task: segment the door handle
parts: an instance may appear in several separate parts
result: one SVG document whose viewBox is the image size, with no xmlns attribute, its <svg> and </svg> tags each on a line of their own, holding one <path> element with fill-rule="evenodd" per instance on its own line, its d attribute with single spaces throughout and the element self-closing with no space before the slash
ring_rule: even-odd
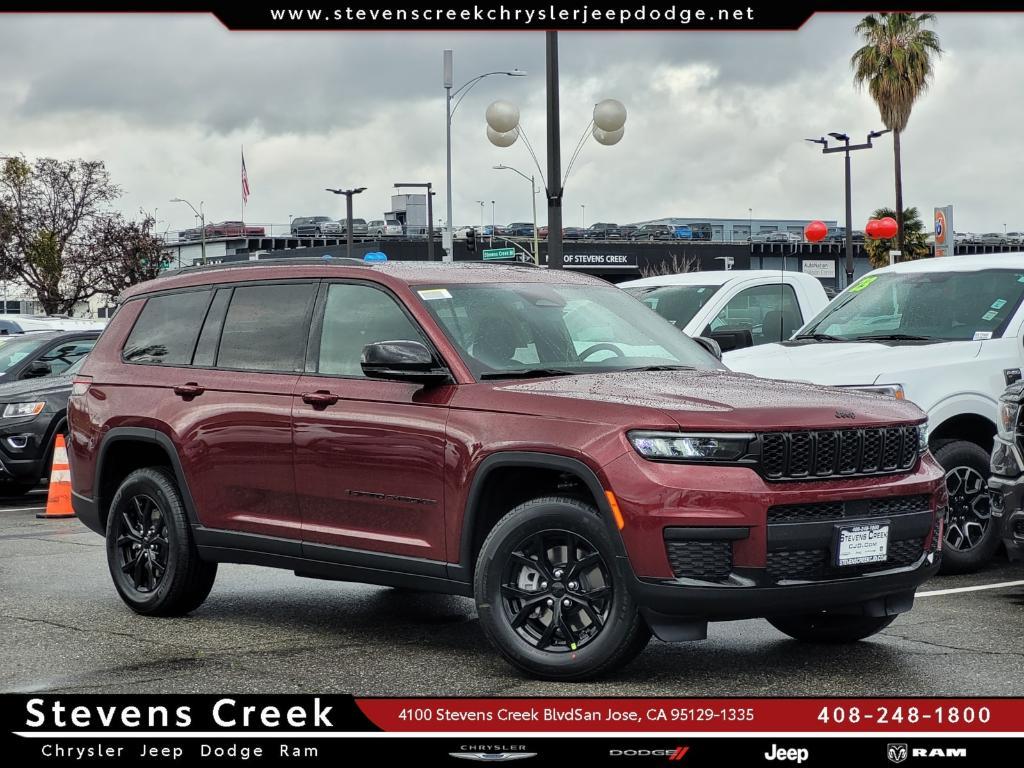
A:
<svg viewBox="0 0 1024 768">
<path fill-rule="evenodd" d="M 205 388 L 194 382 L 190 382 L 183 385 L 175 386 L 173 392 L 184 399 L 189 400 L 205 392 Z"/>
<path fill-rule="evenodd" d="M 316 408 L 324 408 L 337 403 L 340 397 L 326 390 L 318 390 L 317 392 L 305 393 L 301 396 L 304 402 Z"/>
</svg>

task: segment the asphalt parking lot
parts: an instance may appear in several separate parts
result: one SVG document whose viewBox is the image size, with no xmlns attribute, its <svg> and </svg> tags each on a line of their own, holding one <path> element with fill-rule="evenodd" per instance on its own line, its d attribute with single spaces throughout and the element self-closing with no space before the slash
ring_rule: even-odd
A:
<svg viewBox="0 0 1024 768">
<path fill-rule="evenodd" d="M 211 596 L 199 610 L 184 619 L 143 618 L 130 612 L 116 595 L 107 572 L 102 539 L 75 520 L 39 520 L 34 516 L 46 499 L 41 489 L 25 497 L 0 500 L 0 643 L 5 651 L 0 671 L 0 692 L 163 693 L 342 692 L 371 695 L 1024 695 L 1024 567 L 1001 560 L 979 575 L 938 578 L 926 584 L 914 610 L 871 641 L 844 648 L 798 645 L 759 620 L 712 625 L 707 642 L 671 645 L 654 641 L 638 660 L 614 676 L 588 684 L 553 684 L 528 680 L 501 661 L 482 636 L 471 600 L 367 586 L 301 579 L 288 572 L 237 565 L 222 566 Z"/>
</svg>

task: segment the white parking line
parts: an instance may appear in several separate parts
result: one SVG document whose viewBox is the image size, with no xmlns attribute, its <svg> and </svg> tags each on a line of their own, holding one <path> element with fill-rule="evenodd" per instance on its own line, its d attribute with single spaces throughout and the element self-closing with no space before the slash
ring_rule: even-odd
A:
<svg viewBox="0 0 1024 768">
<path fill-rule="evenodd" d="M 970 592 L 1005 588 L 1019 586 L 1024 586 L 1024 580 L 1013 581 L 982 585 L 921 592 L 917 593 L 916 597 L 927 597 Z"/>
<path fill-rule="evenodd" d="M 0 507 L 0 513 L 4 512 L 25 511 L 40 511 L 46 509 L 45 505 L 43 506 L 21 507 Z"/>
</svg>

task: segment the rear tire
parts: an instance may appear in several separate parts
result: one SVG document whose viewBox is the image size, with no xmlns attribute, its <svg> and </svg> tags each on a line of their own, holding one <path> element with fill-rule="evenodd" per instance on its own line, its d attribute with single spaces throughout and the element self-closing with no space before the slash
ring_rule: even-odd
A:
<svg viewBox="0 0 1024 768">
<path fill-rule="evenodd" d="M 106 543 L 108 566 L 118 594 L 131 609 L 140 614 L 158 616 L 175 616 L 187 614 L 202 604 L 211 591 L 217 572 L 217 564 L 202 561 L 199 557 L 183 502 L 174 476 L 166 468 L 152 467 L 135 470 L 122 482 L 111 503 L 107 524 Z"/>
<path fill-rule="evenodd" d="M 805 642 L 836 644 L 850 643 L 859 641 L 877 633 L 892 623 L 897 616 L 874 617 L 820 614 L 767 618 L 768 622 L 775 628 L 794 639 Z"/>
<path fill-rule="evenodd" d="M 550 497 L 534 499 L 518 506 L 502 518 L 489 533 L 479 553 L 474 585 L 478 614 L 486 636 L 509 663 L 535 677 L 548 680 L 573 681 L 592 679 L 626 664 L 644 649 L 651 634 L 628 590 L 624 566 L 618 562 L 607 526 L 593 506 L 572 498 Z"/>
<path fill-rule="evenodd" d="M 986 481 L 990 473 L 990 455 L 975 443 L 962 440 L 951 440 L 937 444 L 932 454 L 946 472 L 946 483 L 949 494 L 949 505 L 944 524 L 944 537 L 940 571 L 944 574 L 970 573 L 978 570 L 991 560 L 999 545 L 999 525 L 993 522 Z"/>
</svg>

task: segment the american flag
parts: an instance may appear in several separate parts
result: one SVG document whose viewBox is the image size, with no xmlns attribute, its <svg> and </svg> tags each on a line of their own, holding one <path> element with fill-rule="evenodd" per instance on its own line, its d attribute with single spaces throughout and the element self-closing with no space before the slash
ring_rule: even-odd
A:
<svg viewBox="0 0 1024 768">
<path fill-rule="evenodd" d="M 244 156 L 244 149 L 241 155 L 241 181 L 243 204 L 247 203 L 250 193 L 250 189 Z"/>
</svg>

